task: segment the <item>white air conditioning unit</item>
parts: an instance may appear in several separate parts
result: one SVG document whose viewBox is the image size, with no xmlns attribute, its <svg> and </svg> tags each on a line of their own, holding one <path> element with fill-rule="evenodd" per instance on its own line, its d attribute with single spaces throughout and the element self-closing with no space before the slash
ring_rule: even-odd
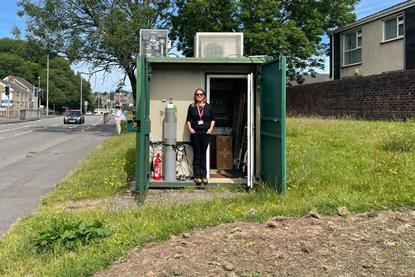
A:
<svg viewBox="0 0 415 277">
<path fill-rule="evenodd" d="M 227 32 L 198 32 L 195 36 L 195 57 L 243 57 L 243 33 Z"/>
<path fill-rule="evenodd" d="M 149 56 L 167 56 L 169 45 L 168 34 L 168 30 L 156 29 L 140 29 L 140 55 Z"/>
</svg>

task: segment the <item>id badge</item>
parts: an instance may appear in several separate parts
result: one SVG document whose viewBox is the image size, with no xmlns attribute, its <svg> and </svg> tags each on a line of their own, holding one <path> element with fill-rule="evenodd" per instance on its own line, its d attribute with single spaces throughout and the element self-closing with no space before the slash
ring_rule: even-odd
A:
<svg viewBox="0 0 415 277">
<path fill-rule="evenodd" d="M 198 123 L 198 125 L 203 125 L 203 120 L 199 120 Z"/>
</svg>

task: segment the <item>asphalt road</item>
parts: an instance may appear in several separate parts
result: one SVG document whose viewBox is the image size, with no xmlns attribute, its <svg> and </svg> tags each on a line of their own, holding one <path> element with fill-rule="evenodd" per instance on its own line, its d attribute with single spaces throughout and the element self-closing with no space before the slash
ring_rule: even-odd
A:
<svg viewBox="0 0 415 277">
<path fill-rule="evenodd" d="M 102 116 L 86 116 L 84 125 L 63 125 L 63 117 L 52 118 L 29 122 L 9 124 L 0 124 L 0 236 L 5 233 L 8 229 L 17 219 L 27 216 L 40 204 L 41 196 L 52 190 L 60 181 L 74 169 L 79 162 L 105 139 L 113 135 L 116 127 L 111 122 L 103 125 Z"/>
</svg>

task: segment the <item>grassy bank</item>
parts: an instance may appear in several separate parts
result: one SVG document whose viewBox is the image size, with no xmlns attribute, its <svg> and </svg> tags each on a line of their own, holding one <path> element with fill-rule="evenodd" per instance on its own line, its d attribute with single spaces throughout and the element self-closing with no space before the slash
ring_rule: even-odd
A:
<svg viewBox="0 0 415 277">
<path fill-rule="evenodd" d="M 45 197 L 44 203 L 35 214 L 17 224 L 13 229 L 0 243 L 0 275 L 71 276 L 82 276 L 89 275 L 105 267 L 137 245 L 141 246 L 152 240 L 163 240 L 191 229 L 240 220 L 263 221 L 274 215 L 302 215 L 314 208 L 323 213 L 333 213 L 337 207 L 344 206 L 354 212 L 415 207 L 415 123 L 370 122 L 345 120 L 326 120 L 289 118 L 287 126 L 288 195 L 282 197 L 267 189 L 261 189 L 234 199 L 216 199 L 212 202 L 169 205 L 165 203 L 156 203 L 126 210 L 103 204 L 74 209 L 68 201 L 111 196 L 125 191 L 125 183 L 133 176 L 134 140 L 132 134 L 110 139 L 87 158 L 56 190 Z M 92 232 L 108 231 L 107 235 L 82 243 L 64 244 L 72 239 L 84 236 L 84 226 L 92 222 L 101 222 L 102 227 L 88 229 Z M 43 240 L 45 235 L 53 245 L 53 250 L 39 251 L 36 243 Z M 59 230 L 59 226 L 69 226 L 68 222 L 83 222 L 74 230 Z M 67 234 L 58 243 L 54 243 L 56 231 Z M 255 208 L 256 216 L 247 212 Z"/>
<path fill-rule="evenodd" d="M 126 191 L 128 187 L 127 185 L 132 179 L 134 174 L 135 160 L 135 134 L 127 134 L 107 140 L 102 144 L 84 160 L 79 164 L 75 171 L 71 174 L 52 192 L 47 195 L 43 200 L 44 204 L 49 205 L 70 200 L 77 200 L 91 198 L 97 198 L 115 195 Z"/>
</svg>

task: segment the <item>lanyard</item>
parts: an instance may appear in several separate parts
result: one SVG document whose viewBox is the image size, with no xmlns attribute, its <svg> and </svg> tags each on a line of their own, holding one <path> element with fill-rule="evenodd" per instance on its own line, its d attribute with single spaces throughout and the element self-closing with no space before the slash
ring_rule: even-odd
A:
<svg viewBox="0 0 415 277">
<path fill-rule="evenodd" d="M 204 113 L 204 107 L 201 107 L 197 106 L 198 112 L 200 119 L 201 120 L 202 120 Z"/>
</svg>

